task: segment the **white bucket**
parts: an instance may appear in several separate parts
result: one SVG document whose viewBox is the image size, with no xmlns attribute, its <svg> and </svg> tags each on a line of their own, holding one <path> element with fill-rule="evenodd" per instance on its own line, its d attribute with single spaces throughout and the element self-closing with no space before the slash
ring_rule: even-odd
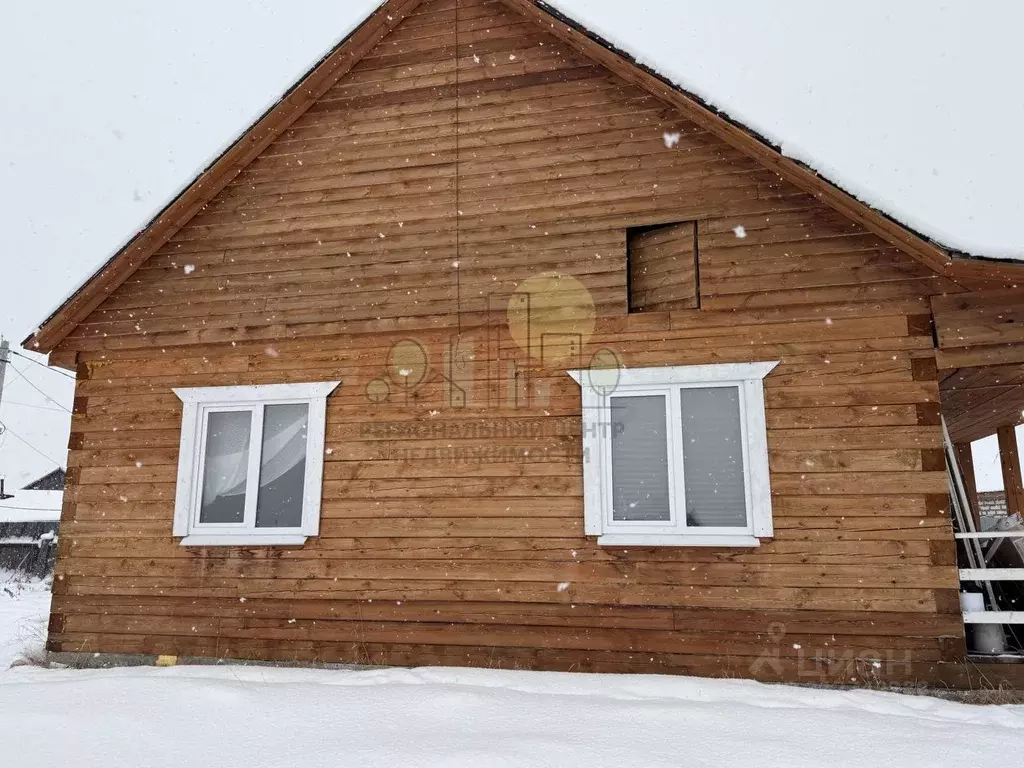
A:
<svg viewBox="0 0 1024 768">
<path fill-rule="evenodd" d="M 969 624 L 968 638 L 970 651 L 983 654 L 999 654 L 1005 652 L 1005 638 L 1003 628 L 1000 624 Z M 981 612 L 986 611 L 984 594 L 975 592 L 960 592 L 960 599 L 962 612 Z"/>
</svg>

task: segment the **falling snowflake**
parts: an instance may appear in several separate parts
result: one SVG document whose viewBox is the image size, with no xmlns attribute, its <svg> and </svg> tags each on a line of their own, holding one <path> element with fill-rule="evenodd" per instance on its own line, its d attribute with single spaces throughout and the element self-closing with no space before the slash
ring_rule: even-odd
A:
<svg viewBox="0 0 1024 768">
<path fill-rule="evenodd" d="M 558 584 L 557 589 L 558 592 L 563 592 L 567 590 L 570 586 L 569 582 L 563 582 Z"/>
<path fill-rule="evenodd" d="M 678 146 L 681 138 L 681 133 L 677 132 L 665 132 L 663 136 L 666 148 L 670 149 Z"/>
<path fill-rule="evenodd" d="M 741 224 L 733 229 L 735 236 L 740 239 L 744 239 L 747 235 L 745 228 Z"/>
<path fill-rule="evenodd" d="M 187 264 L 183 266 L 184 275 L 188 275 L 193 273 L 195 269 L 195 264 Z"/>
</svg>

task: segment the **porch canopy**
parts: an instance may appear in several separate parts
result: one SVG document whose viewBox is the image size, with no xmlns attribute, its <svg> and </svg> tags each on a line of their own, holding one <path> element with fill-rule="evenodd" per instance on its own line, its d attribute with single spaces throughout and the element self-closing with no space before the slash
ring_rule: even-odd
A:
<svg viewBox="0 0 1024 768">
<path fill-rule="evenodd" d="M 977 511 L 977 499 L 970 443 L 994 434 L 998 436 L 1008 513 L 1024 512 L 1024 497 L 1015 427 L 1024 422 L 1024 291 L 1015 289 L 966 293 L 935 297 L 932 306 L 938 348 L 937 361 L 939 369 L 941 409 L 952 441 L 955 445 L 973 507 Z"/>
</svg>

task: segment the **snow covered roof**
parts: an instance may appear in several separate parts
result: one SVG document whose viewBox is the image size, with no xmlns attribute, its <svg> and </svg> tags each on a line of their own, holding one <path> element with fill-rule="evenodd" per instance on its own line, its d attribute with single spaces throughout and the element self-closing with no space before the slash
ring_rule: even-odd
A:
<svg viewBox="0 0 1024 768">
<path fill-rule="evenodd" d="M 774 94 L 749 94 L 739 82 L 719 82 L 709 68 L 694 63 L 691 43 L 702 41 L 696 6 L 665 0 L 647 0 L 653 11 L 612 0 L 503 0 L 614 69 L 680 108 L 683 113 L 787 178 L 943 274 L 978 280 L 1001 274 L 997 268 L 981 270 L 952 258 L 967 253 L 1003 258 L 1024 257 L 1011 246 L 988 247 L 984 240 L 945 229 L 945 217 L 922 214 L 934 200 L 918 207 L 904 185 L 886 183 L 886 168 L 900 165 L 898 154 L 908 143 L 876 141 L 861 136 L 864 125 L 849 126 L 847 131 L 814 129 L 828 109 L 787 111 Z M 365 2 L 353 20 L 353 32 L 153 220 L 58 308 L 24 344 L 50 352 L 80 321 L 225 185 L 229 180 L 314 101 L 324 85 L 334 82 L 419 4 L 418 0 L 387 0 L 364 20 Z M 825 47 L 818 58 L 795 57 L 801 66 L 787 82 L 792 89 L 808 88 L 807 82 L 818 82 L 832 55 L 826 34 L 815 37 Z M 857 23 L 857 13 L 828 4 L 824 18 L 813 19 L 821 31 L 837 21 Z M 885 93 L 885 63 L 859 52 L 858 66 L 872 66 L 870 84 Z M 941 152 L 944 148 L 926 133 L 909 136 L 921 152 Z M 718 46 L 735 42 L 735 56 L 745 57 L 751 49 L 749 36 L 740 41 L 717 41 Z M 789 6 L 784 5 L 768 9 L 745 8 L 744 13 L 769 13 L 768 23 Z M 885 123 L 885 113 L 863 110 L 875 123 Z M 930 71 L 934 87 L 949 86 Z M 826 101 L 835 95 L 826 84 L 822 89 Z M 865 39 L 876 40 L 880 30 L 872 28 Z M 915 195 L 930 185 L 923 182 L 913 186 Z M 748 66 L 762 64 L 753 57 Z M 947 208 L 958 201 L 944 201 Z"/>
<path fill-rule="evenodd" d="M 9 522 L 41 522 L 56 521 L 60 519 L 63 491 L 51 491 L 19 490 L 13 492 L 12 498 L 0 500 L 0 523 Z"/>
<path fill-rule="evenodd" d="M 66 480 L 66 470 L 63 468 L 57 468 L 50 471 L 44 475 L 25 485 L 23 490 L 30 491 L 42 491 L 63 490 Z"/>
</svg>

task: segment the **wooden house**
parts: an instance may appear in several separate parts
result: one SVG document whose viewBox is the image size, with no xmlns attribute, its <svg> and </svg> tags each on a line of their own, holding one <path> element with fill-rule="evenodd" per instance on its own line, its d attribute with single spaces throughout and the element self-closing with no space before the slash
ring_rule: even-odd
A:
<svg viewBox="0 0 1024 768">
<path fill-rule="evenodd" d="M 1024 376 L 1024 267 L 958 256 L 868 206 L 567 20 L 528 0 L 389 0 L 319 64 L 25 341 L 78 374 L 49 638 L 50 651 L 289 661 L 469 665 L 592 671 L 692 673 L 780 680 L 963 683 L 965 647 L 940 413 L 958 444 L 1021 422 Z"/>
</svg>

